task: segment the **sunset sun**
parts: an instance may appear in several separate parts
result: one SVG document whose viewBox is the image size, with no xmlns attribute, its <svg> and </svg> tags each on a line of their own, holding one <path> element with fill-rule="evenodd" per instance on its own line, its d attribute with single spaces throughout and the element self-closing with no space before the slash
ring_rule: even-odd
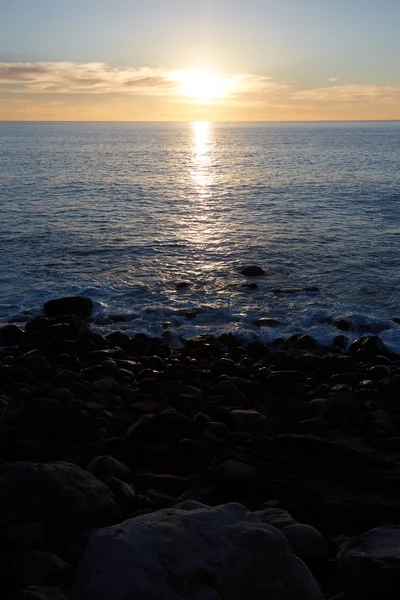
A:
<svg viewBox="0 0 400 600">
<path fill-rule="evenodd" d="M 191 69 L 178 72 L 176 75 L 176 80 L 179 84 L 178 91 L 180 95 L 191 99 L 195 101 L 204 103 L 212 101 L 220 100 L 226 96 L 228 91 L 225 79 L 209 69 Z"/>
</svg>

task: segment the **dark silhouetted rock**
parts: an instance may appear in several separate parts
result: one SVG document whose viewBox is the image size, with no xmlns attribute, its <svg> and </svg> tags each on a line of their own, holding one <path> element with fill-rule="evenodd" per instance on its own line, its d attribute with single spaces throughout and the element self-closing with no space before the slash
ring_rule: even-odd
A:
<svg viewBox="0 0 400 600">
<path fill-rule="evenodd" d="M 240 272 L 242 275 L 250 277 L 258 276 L 262 276 L 266 273 L 264 269 L 258 266 L 254 265 L 250 266 L 248 266 L 243 268 Z"/>
<path fill-rule="evenodd" d="M 46 317 L 58 317 L 58 316 L 74 314 L 85 318 L 90 316 L 93 310 L 93 303 L 91 299 L 87 297 L 77 296 L 65 297 L 47 301 L 44 305 L 44 312 Z"/>
<path fill-rule="evenodd" d="M 324 567 L 328 560 L 328 546 L 322 535 L 315 528 L 305 524 L 296 523 L 287 526 L 281 529 L 287 540 L 288 540 L 295 555 L 302 560 L 313 573 L 317 573 Z"/>
<path fill-rule="evenodd" d="M 193 501 L 188 501 L 172 509 L 167 509 L 130 519 L 115 527 L 101 530 L 92 537 L 81 561 L 69 600 L 125 600 L 129 598 L 148 598 L 177 600 L 182 597 L 191 600 L 217 600 L 221 598 L 236 600 L 243 598 L 285 600 L 322 600 L 322 595 L 310 572 L 293 554 L 285 537 L 276 529 L 262 523 L 241 505 L 233 504 L 210 508 Z"/>
<path fill-rule="evenodd" d="M 120 515 L 119 508 L 111 496 L 109 489 L 101 482 L 90 474 L 75 465 L 65 462 L 55 462 L 46 464 L 26 462 L 20 462 L 0 467 L 0 525 L 9 525 L 27 521 L 43 521 L 64 527 L 69 525 L 75 527 L 81 523 L 105 524 L 114 522 Z"/>
<path fill-rule="evenodd" d="M 24 340 L 26 336 L 25 332 L 20 328 L 13 324 L 9 324 L 11 325 L 6 325 L 0 328 L 0 345 L 4 344 L 8 344 L 12 345 L 17 344 Z"/>
<path fill-rule="evenodd" d="M 378 527 L 360 536 L 351 539 L 340 548 L 338 556 L 339 572 L 342 586 L 345 590 L 348 598 L 355 600 L 396 600 L 399 594 L 400 586 L 400 527 Z"/>
<path fill-rule="evenodd" d="M 103 482 L 111 478 L 115 477 L 129 483 L 132 479 L 132 474 L 130 468 L 114 458 L 110 456 L 105 455 L 95 457 L 89 464 L 87 467 L 87 471 Z"/>
</svg>

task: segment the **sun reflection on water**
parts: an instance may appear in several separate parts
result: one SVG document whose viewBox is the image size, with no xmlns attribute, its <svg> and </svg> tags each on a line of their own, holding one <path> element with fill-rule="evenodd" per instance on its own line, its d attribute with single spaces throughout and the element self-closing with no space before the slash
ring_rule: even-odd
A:
<svg viewBox="0 0 400 600">
<path fill-rule="evenodd" d="M 199 188 L 196 190 L 202 194 L 207 193 L 207 187 L 212 183 L 212 150 L 211 127 L 210 123 L 206 121 L 198 121 L 193 123 L 193 159 L 192 178 Z"/>
</svg>

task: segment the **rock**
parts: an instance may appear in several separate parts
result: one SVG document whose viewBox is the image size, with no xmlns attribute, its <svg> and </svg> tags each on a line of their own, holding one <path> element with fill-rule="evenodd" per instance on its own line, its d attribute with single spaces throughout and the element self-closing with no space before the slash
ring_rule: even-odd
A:
<svg viewBox="0 0 400 600">
<path fill-rule="evenodd" d="M 92 382 L 91 387 L 91 388 L 94 392 L 101 393 L 109 393 L 113 392 L 117 389 L 117 385 L 116 381 L 112 378 L 103 378 Z"/>
<path fill-rule="evenodd" d="M 334 345 L 341 349 L 346 349 L 349 343 L 349 339 L 344 335 L 338 335 L 334 337 L 333 342 Z"/>
<path fill-rule="evenodd" d="M 296 522 L 293 518 L 288 511 L 282 509 L 277 507 L 270 507 L 253 513 L 260 519 L 260 521 L 267 524 L 275 527 L 279 529 L 282 529 L 290 525 L 294 525 Z"/>
<path fill-rule="evenodd" d="M 118 503 L 124 511 L 129 511 L 134 505 L 135 499 L 135 493 L 132 487 L 127 483 L 115 477 L 111 477 L 105 482 L 107 486 L 111 491 L 115 497 Z"/>
<path fill-rule="evenodd" d="M 250 289 L 257 289 L 258 287 L 257 283 L 253 282 L 248 282 L 244 281 L 246 282 L 242 283 L 242 286 L 247 288 Z"/>
<path fill-rule="evenodd" d="M 317 350 L 321 348 L 321 344 L 311 336 L 307 334 L 298 335 L 296 334 L 291 336 L 284 342 L 283 347 L 286 348 L 306 350 Z"/>
<path fill-rule="evenodd" d="M 99 480 L 105 483 L 110 478 L 117 478 L 128 483 L 132 481 L 132 474 L 130 468 L 114 458 L 110 456 L 105 455 L 96 457 L 88 464 L 87 469 L 88 473 L 92 474 Z"/>
<path fill-rule="evenodd" d="M 248 484 L 254 479 L 256 471 L 253 467 L 237 460 L 228 460 L 224 462 L 216 469 L 215 474 L 219 483 L 223 485 L 236 486 L 240 486 Z"/>
<path fill-rule="evenodd" d="M 342 585 L 346 592 L 346 598 L 353 600 L 392 600 L 398 599 L 400 587 L 400 527 L 378 527 L 360 536 L 352 538 L 341 547 L 338 554 L 339 575 Z"/>
<path fill-rule="evenodd" d="M 67 596 L 57 587 L 51 586 L 27 586 L 22 590 L 18 596 L 17 600 L 68 600 Z"/>
<path fill-rule="evenodd" d="M 23 586 L 34 585 L 49 585 L 62 582 L 67 578 L 70 573 L 71 569 L 70 565 L 55 555 L 45 551 L 36 551 L 21 554 L 11 560 L 10 569 L 10 574 L 13 579 L 17 580 L 19 585 Z"/>
<path fill-rule="evenodd" d="M 318 530 L 306 524 L 295 523 L 285 527 L 281 530 L 290 544 L 294 554 L 303 561 L 306 566 L 314 573 L 317 573 L 324 567 L 328 560 L 328 547 L 326 542 Z"/>
<path fill-rule="evenodd" d="M 120 517 L 120 509 L 113 499 L 108 488 L 96 478 L 75 465 L 65 462 L 51 462 L 46 464 L 27 462 L 18 462 L 7 466 L 0 467 L 0 525 L 10 525 L 30 521 L 44 521 L 55 526 L 68 527 L 78 527 L 81 523 L 96 524 L 107 524 L 115 522 Z"/>
<path fill-rule="evenodd" d="M 258 430 L 266 424 L 267 420 L 266 416 L 259 412 L 255 410 L 232 410 L 230 414 L 232 420 L 238 429 L 251 432 Z"/>
<path fill-rule="evenodd" d="M 293 554 L 284 536 L 276 529 L 262 523 L 238 503 L 211 508 L 190 500 L 174 508 L 136 517 L 117 526 L 98 531 L 92 538 L 83 555 L 69 600 L 125 600 L 129 598 L 151 598 L 155 600 L 210 600 L 251 598 L 255 600 L 270 598 L 276 600 L 322 600 L 322 595 L 310 572 Z"/>
<path fill-rule="evenodd" d="M 44 346 L 48 343 L 53 340 L 71 340 L 74 336 L 71 328 L 69 324 L 65 323 L 57 323 L 44 328 L 32 334 L 29 339 L 30 343 L 33 347 L 40 347 Z"/>
<path fill-rule="evenodd" d="M 188 417 L 173 410 L 166 410 L 161 413 L 156 415 L 146 415 L 129 428 L 127 435 L 131 441 L 141 441 L 150 444 L 154 443 L 159 444 L 160 442 L 173 443 L 185 438 L 190 438 L 198 441 L 203 440 L 204 436 L 201 426 Z"/>
<path fill-rule="evenodd" d="M 243 268 L 240 272 L 242 275 L 250 277 L 258 276 L 262 276 L 266 273 L 265 270 L 258 266 L 254 265 L 252 266 L 248 266 Z"/>
<path fill-rule="evenodd" d="M 24 340 L 26 336 L 25 332 L 20 328 L 13 324 L 9 324 L 11 325 L 6 325 L 0 328 L 0 345 L 7 344 L 13 345 L 19 343 Z"/>
<path fill-rule="evenodd" d="M 144 364 L 148 368 L 156 371 L 160 371 L 164 370 L 165 365 L 165 361 L 160 357 L 158 356 L 150 356 L 148 357 L 147 357 Z"/>
<path fill-rule="evenodd" d="M 385 344 L 379 337 L 375 336 L 364 336 L 353 342 L 348 350 L 352 354 L 362 354 L 365 358 L 369 358 L 381 354 L 385 355 L 389 352 Z"/>
<path fill-rule="evenodd" d="M 254 322 L 254 325 L 258 327 L 266 327 L 273 328 L 278 326 L 282 324 L 282 322 L 276 319 L 270 318 L 260 318 Z"/>
<path fill-rule="evenodd" d="M 43 523 L 39 522 L 29 522 L 9 526 L 7 529 L 6 539 L 11 544 L 12 548 L 21 551 L 32 550 L 42 546 L 45 540 L 45 535 Z"/>
<path fill-rule="evenodd" d="M 54 317 L 73 314 L 78 315 L 85 318 L 90 316 L 93 310 L 93 303 L 91 299 L 87 297 L 75 296 L 73 297 L 66 297 L 47 301 L 44 305 L 44 312 L 47 317 Z"/>
</svg>

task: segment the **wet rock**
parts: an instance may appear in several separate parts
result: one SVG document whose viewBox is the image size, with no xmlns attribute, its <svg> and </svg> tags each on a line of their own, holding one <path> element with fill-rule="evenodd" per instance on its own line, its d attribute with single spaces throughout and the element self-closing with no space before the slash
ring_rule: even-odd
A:
<svg viewBox="0 0 400 600">
<path fill-rule="evenodd" d="M 241 505 L 233 504 L 210 508 L 193 501 L 189 501 L 175 508 L 141 516 L 127 521 L 117 527 L 101 530 L 93 536 L 84 554 L 69 600 L 121 600 L 131 597 L 176 599 L 182 597 L 200 600 L 216 600 L 222 597 L 237 600 L 244 597 L 253 598 L 265 598 L 273 596 L 275 600 L 285 600 L 290 597 L 294 600 L 322 600 L 322 595 L 308 570 L 293 554 L 287 541 L 279 531 L 262 523 Z"/>
<path fill-rule="evenodd" d="M 96 457 L 87 465 L 87 471 L 101 481 L 104 482 L 110 478 L 114 478 L 115 477 L 129 483 L 132 479 L 131 469 L 121 462 L 110 456 L 105 455 Z"/>
<path fill-rule="evenodd" d="M 321 344 L 311 336 L 307 334 L 298 335 L 296 334 L 291 336 L 284 342 L 283 347 L 286 348 L 294 348 L 304 350 L 317 350 L 321 348 Z"/>
<path fill-rule="evenodd" d="M 379 337 L 375 336 L 364 336 L 353 342 L 350 347 L 349 351 L 353 354 L 360 354 L 365 357 L 368 358 L 382 354 L 384 355 L 388 353 L 388 349 L 384 343 Z"/>
<path fill-rule="evenodd" d="M 78 315 L 84 318 L 89 317 L 93 310 L 93 303 L 91 299 L 87 297 L 75 296 L 73 297 L 67 297 L 50 300 L 44 304 L 44 312 L 46 317 L 55 317 L 70 314 Z"/>
<path fill-rule="evenodd" d="M 270 318 L 260 318 L 254 322 L 255 326 L 260 327 L 265 327 L 274 328 L 282 324 L 282 322 L 276 319 Z"/>
<path fill-rule="evenodd" d="M 242 283 L 242 286 L 247 288 L 250 289 L 257 289 L 258 287 L 257 283 L 253 282 L 246 282 L 246 281 Z"/>
<path fill-rule="evenodd" d="M 333 342 L 334 345 L 341 349 L 346 349 L 349 343 L 349 339 L 346 336 L 342 335 L 338 335 L 334 337 Z"/>
<path fill-rule="evenodd" d="M 310 570 L 314 573 L 318 573 L 326 564 L 328 560 L 328 547 L 325 540 L 318 530 L 306 524 L 295 523 L 280 529 L 290 544 L 294 554 L 303 561 Z"/>
<path fill-rule="evenodd" d="M 28 521 L 42 521 L 63 527 L 71 526 L 75 527 L 82 522 L 100 524 L 111 523 L 118 519 L 120 512 L 107 487 L 97 479 L 75 465 L 65 462 L 54 462 L 45 464 L 26 462 L 20 462 L 0 467 L 0 525 L 10 525 Z"/>
<path fill-rule="evenodd" d="M 161 357 L 154 355 L 146 358 L 145 362 L 145 366 L 150 369 L 157 371 L 161 371 L 163 370 L 165 366 L 165 362 Z"/>
<path fill-rule="evenodd" d="M 400 527 L 378 527 L 360 536 L 351 539 L 342 546 L 338 555 L 339 575 L 347 596 L 351 600 L 393 600 L 397 599 L 400 587 Z"/>
<path fill-rule="evenodd" d="M 245 276 L 250 277 L 266 275 L 264 274 L 266 273 L 264 269 L 258 266 L 254 265 L 250 266 L 248 266 L 241 269 L 240 273 Z"/>
<path fill-rule="evenodd" d="M 9 324 L 11 325 L 6 325 L 0 328 L 0 345 L 4 345 L 7 344 L 12 345 L 17 344 L 24 340 L 26 336 L 25 332 L 20 328 L 13 324 Z"/>
</svg>

